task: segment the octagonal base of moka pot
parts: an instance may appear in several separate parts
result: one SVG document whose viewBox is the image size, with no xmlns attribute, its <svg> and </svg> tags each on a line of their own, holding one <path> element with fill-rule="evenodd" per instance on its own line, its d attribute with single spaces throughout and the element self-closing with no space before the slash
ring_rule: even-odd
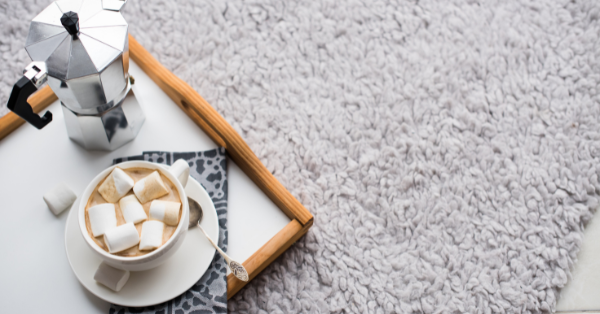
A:
<svg viewBox="0 0 600 314">
<path fill-rule="evenodd" d="M 133 140 L 139 132 L 145 120 L 145 116 L 135 95 L 133 89 L 130 88 L 125 97 L 121 102 L 107 110 L 96 114 L 84 114 L 78 113 L 68 108 L 61 102 L 68 134 L 71 140 L 88 150 L 95 150 L 112 151 Z"/>
</svg>

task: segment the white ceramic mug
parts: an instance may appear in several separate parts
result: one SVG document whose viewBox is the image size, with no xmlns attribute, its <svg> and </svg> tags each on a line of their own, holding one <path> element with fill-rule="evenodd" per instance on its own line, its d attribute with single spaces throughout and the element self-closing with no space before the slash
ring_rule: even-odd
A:
<svg viewBox="0 0 600 314">
<path fill-rule="evenodd" d="M 176 177 L 174 176 L 161 165 L 144 161 L 128 161 L 109 167 L 96 176 L 89 184 L 84 191 L 82 195 L 78 210 L 78 216 L 80 229 L 85 241 L 95 254 L 108 264 L 119 269 L 133 271 L 141 271 L 155 268 L 163 263 L 176 252 L 183 242 L 188 229 L 189 219 L 189 206 L 186 193 L 184 188 Z M 145 255 L 133 257 L 125 257 L 110 254 L 95 243 L 88 233 L 85 220 L 85 208 L 92 193 L 98 184 L 111 173 L 113 169 L 117 166 L 122 169 L 135 168 L 143 168 L 157 170 L 171 181 L 176 188 L 181 199 L 182 209 L 181 219 L 175 231 L 168 241 L 157 249 Z"/>
</svg>

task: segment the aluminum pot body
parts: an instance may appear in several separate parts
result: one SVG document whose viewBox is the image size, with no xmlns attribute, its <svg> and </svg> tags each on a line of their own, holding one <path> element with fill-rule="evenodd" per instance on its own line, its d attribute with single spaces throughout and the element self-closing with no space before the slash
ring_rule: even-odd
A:
<svg viewBox="0 0 600 314">
<path fill-rule="evenodd" d="M 61 102 L 67 123 L 67 130 L 70 138 L 88 150 L 114 150 L 135 138 L 145 120 L 145 116 L 132 90 L 133 80 L 129 75 L 129 56 L 128 25 L 120 11 L 127 0 L 61 0 L 52 3 L 32 20 L 25 48 L 33 62 L 30 66 L 37 70 L 32 75 L 42 76 Z"/>
<path fill-rule="evenodd" d="M 124 99 L 128 91 L 128 81 L 129 77 L 128 70 L 125 66 L 128 62 L 124 62 L 124 58 L 128 58 L 128 55 L 122 53 L 104 68 L 97 73 L 84 76 L 67 79 L 53 76 L 49 72 L 48 79 L 48 84 L 64 106 L 71 110 L 80 114 L 85 114 L 92 115 L 101 113 L 108 110 L 117 105 Z"/>
</svg>

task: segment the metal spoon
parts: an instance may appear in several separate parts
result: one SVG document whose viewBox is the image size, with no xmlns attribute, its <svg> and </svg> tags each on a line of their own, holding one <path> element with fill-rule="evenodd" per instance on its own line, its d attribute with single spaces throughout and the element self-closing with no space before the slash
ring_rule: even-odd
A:
<svg viewBox="0 0 600 314">
<path fill-rule="evenodd" d="M 231 260 L 227 254 L 220 249 L 217 245 L 208 235 L 201 226 L 200 223 L 203 217 L 203 212 L 201 206 L 193 199 L 188 197 L 188 200 L 190 212 L 189 229 L 196 225 L 201 230 L 209 241 L 221 255 L 225 260 L 235 277 L 246 282 L 250 279 L 247 272 L 243 265 L 235 261 Z"/>
</svg>

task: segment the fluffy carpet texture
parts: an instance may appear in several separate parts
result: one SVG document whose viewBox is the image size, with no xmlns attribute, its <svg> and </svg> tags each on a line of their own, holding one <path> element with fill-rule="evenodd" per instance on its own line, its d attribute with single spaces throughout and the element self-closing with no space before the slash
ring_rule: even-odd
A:
<svg viewBox="0 0 600 314">
<path fill-rule="evenodd" d="M 575 262 L 584 226 L 598 207 L 600 146 L 599 99 L 600 63 L 600 1 L 428 1 L 265 1 L 130 0 L 124 13 L 132 33 L 157 59 L 201 93 L 238 131 L 274 175 L 316 216 L 310 232 L 228 303 L 230 312 L 243 313 L 539 313 L 551 312 Z M 5 1 L 0 4 L 1 100 L 5 104 L 11 88 L 29 59 L 23 48 L 30 19 L 51 1 Z"/>
</svg>

